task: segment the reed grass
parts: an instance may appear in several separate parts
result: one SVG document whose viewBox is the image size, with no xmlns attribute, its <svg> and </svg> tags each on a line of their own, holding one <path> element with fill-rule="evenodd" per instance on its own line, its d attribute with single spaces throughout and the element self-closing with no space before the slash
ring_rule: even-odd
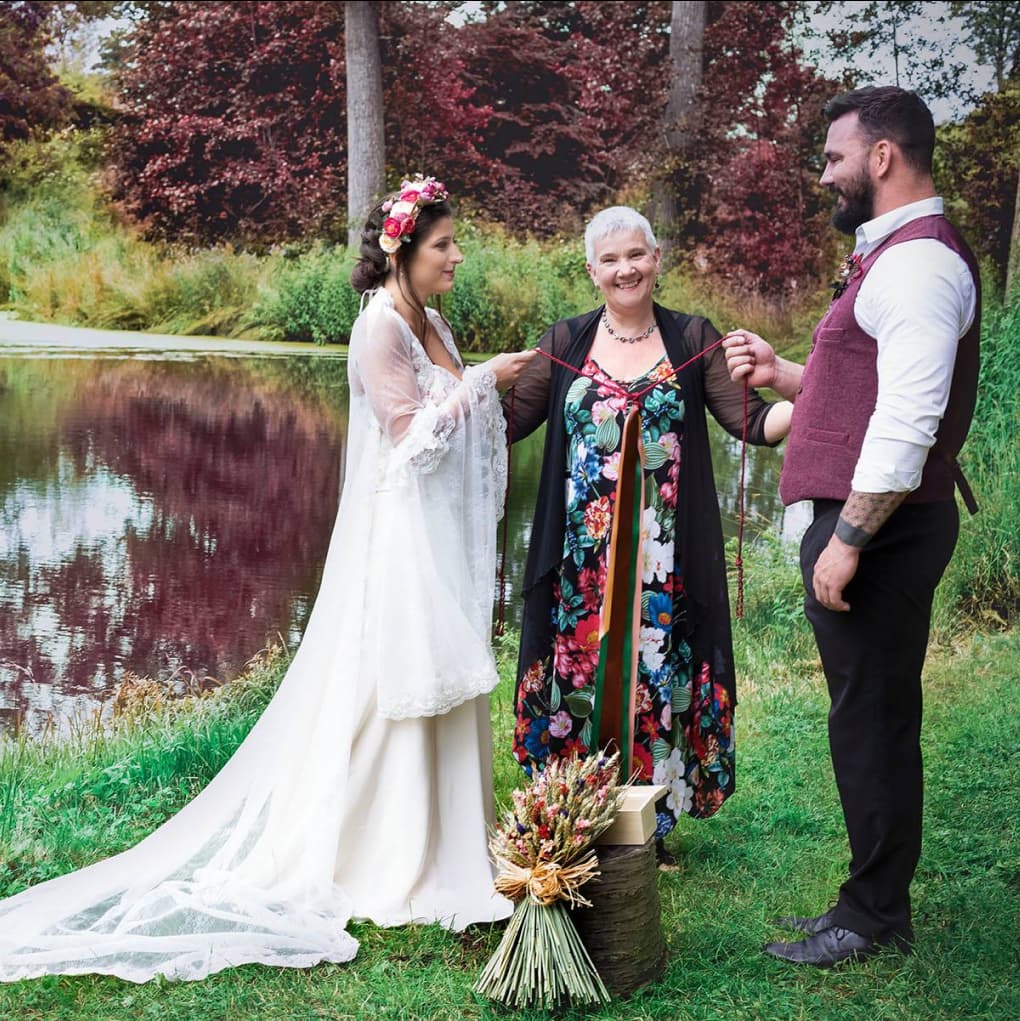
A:
<svg viewBox="0 0 1020 1021">
<path fill-rule="evenodd" d="M 985 311 L 982 332 L 982 360 L 977 404 L 971 431 L 959 460 L 974 490 L 981 511 L 972 517 L 961 509 L 961 532 L 957 550 L 938 592 L 933 616 L 935 635 L 940 641 L 951 642 L 974 624 L 986 628 L 1002 628 L 1015 620 L 1020 604 L 1020 564 L 1017 553 L 1018 513 L 1020 506 L 1020 380 L 1020 301 L 1004 306 L 994 302 Z"/>
</svg>

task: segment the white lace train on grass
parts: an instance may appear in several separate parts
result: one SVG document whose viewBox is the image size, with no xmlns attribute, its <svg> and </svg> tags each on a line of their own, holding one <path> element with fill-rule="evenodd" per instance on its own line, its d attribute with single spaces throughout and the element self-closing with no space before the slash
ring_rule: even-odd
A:
<svg viewBox="0 0 1020 1021">
<path fill-rule="evenodd" d="M 7 981 L 46 974 L 106 973 L 140 983 L 160 973 L 175 979 L 199 979 L 224 968 L 252 962 L 295 967 L 353 959 L 358 944 L 344 929 L 351 918 L 368 918 L 382 925 L 437 921 L 452 928 L 509 916 L 511 904 L 493 894 L 484 825 L 491 820 L 491 750 L 486 697 L 498 680 L 489 644 L 496 524 L 505 485 L 504 426 L 491 372 L 469 367 L 461 379 L 434 365 L 380 290 L 356 322 L 350 348 L 351 411 L 344 490 L 319 593 L 303 639 L 277 694 L 235 755 L 199 796 L 142 842 L 123 853 L 0 902 L 0 979 Z M 444 322 L 430 313 L 453 358 L 457 356 Z"/>
</svg>

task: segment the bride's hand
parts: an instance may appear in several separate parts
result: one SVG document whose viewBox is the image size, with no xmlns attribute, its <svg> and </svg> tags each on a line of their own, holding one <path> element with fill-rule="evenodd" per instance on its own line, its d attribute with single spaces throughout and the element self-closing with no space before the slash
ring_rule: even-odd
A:
<svg viewBox="0 0 1020 1021">
<path fill-rule="evenodd" d="M 525 368 L 538 353 L 536 349 L 526 351 L 498 354 L 483 364 L 496 375 L 496 386 L 499 391 L 503 391 L 513 386 Z"/>
</svg>

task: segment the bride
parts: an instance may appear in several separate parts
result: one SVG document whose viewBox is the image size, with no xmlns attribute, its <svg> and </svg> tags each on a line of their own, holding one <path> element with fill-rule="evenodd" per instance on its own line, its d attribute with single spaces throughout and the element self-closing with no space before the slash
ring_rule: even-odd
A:
<svg viewBox="0 0 1020 1021">
<path fill-rule="evenodd" d="M 275 697 L 235 755 L 197 798 L 133 849 L 0 901 L 0 981 L 50 974 L 105 973 L 140 983 L 157 975 L 190 981 L 245 962 L 294 967 L 353 959 L 359 945 L 344 929 L 352 917 L 386 926 L 435 921 L 453 929 L 509 916 L 511 904 L 493 893 L 484 826 L 491 818 L 491 749 L 487 694 L 498 681 L 489 642 L 497 521 L 505 482 L 505 433 L 497 391 L 512 385 L 532 353 L 503 355 L 465 369 L 444 317 L 423 302 L 452 288 L 460 256 L 444 186 L 429 177 L 408 182 L 369 218 L 352 282 L 364 298 L 349 344 L 350 420 L 345 484 L 317 600 L 300 647 Z"/>
</svg>

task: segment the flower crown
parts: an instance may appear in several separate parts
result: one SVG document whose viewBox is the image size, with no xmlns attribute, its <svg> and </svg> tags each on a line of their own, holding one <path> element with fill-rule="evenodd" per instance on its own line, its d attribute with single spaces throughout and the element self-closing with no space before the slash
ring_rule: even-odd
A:
<svg viewBox="0 0 1020 1021">
<path fill-rule="evenodd" d="M 400 192 L 396 199 L 384 202 L 381 207 L 383 213 L 389 214 L 384 221 L 379 241 L 380 246 L 385 252 L 392 254 L 398 251 L 401 243 L 409 242 L 416 225 L 418 215 L 424 206 L 447 200 L 448 196 L 445 186 L 434 178 L 419 176 L 413 179 L 402 181 Z"/>
</svg>

